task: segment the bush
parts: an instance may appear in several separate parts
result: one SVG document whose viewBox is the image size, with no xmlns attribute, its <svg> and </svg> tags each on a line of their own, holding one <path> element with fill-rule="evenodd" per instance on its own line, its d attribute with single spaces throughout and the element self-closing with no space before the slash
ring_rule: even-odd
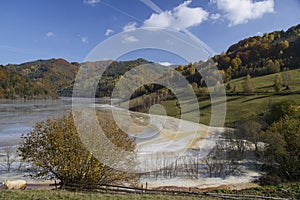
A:
<svg viewBox="0 0 300 200">
<path fill-rule="evenodd" d="M 259 179 L 259 183 L 262 185 L 277 185 L 282 182 L 282 178 L 281 178 L 277 175 L 273 173 L 274 174 L 268 173 L 270 174 L 267 174 L 263 176 Z"/>
<path fill-rule="evenodd" d="M 131 179 L 135 177 L 134 175 L 119 171 L 116 170 L 104 165 L 98 160 L 84 147 L 76 130 L 72 114 L 70 114 L 61 118 L 51 119 L 42 122 L 36 123 L 34 130 L 29 133 L 25 136 L 23 136 L 24 142 L 19 148 L 20 154 L 24 161 L 31 163 L 36 168 L 33 172 L 33 177 L 43 177 L 59 179 L 63 184 L 73 183 L 94 184 L 106 184 Z M 103 129 L 110 140 L 127 151 L 133 152 L 135 148 L 134 142 L 129 138 L 127 134 L 118 129 L 116 125 L 112 124 L 109 115 L 102 115 L 102 123 Z"/>
<path fill-rule="evenodd" d="M 269 170 L 267 171 L 275 173 L 278 177 L 279 175 L 282 179 L 291 180 L 300 180 L 300 159 L 299 155 L 300 143 L 300 122 L 298 118 L 294 118 L 287 116 L 281 119 L 277 122 L 273 123 L 271 127 L 266 131 L 265 136 L 266 149 L 264 155 L 265 162 Z"/>
<path fill-rule="evenodd" d="M 269 110 L 266 114 L 266 122 L 270 125 L 274 122 L 276 122 L 285 117 L 286 116 L 292 116 L 296 115 L 299 109 L 298 110 L 298 105 L 293 101 L 291 100 L 287 100 L 289 101 L 284 101 L 277 103 L 274 104 L 270 106 Z"/>
</svg>

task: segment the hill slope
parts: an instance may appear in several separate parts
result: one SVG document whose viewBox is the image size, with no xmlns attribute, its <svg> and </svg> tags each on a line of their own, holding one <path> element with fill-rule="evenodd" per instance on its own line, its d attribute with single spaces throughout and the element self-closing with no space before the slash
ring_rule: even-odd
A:
<svg viewBox="0 0 300 200">
<path fill-rule="evenodd" d="M 262 37 L 260 36 L 251 37 L 243 40 L 231 46 L 226 53 L 214 56 L 213 59 L 217 64 L 219 70 L 224 70 L 227 80 L 234 78 L 245 76 L 248 74 L 252 76 L 258 76 L 275 73 L 283 70 L 284 68 L 295 69 L 300 67 L 300 56 L 298 52 L 300 51 L 300 24 L 290 28 L 286 31 L 275 31 L 271 33 L 265 33 Z"/>
<path fill-rule="evenodd" d="M 51 90 L 47 88 L 45 88 L 43 84 L 38 82 L 35 82 L 25 77 L 20 74 L 14 69 L 2 66 L 0 66 L 0 98 L 13 99 L 35 99 L 56 98 L 57 96 L 58 95 Z"/>
<path fill-rule="evenodd" d="M 11 69 L 17 71 L 19 74 L 33 82 L 38 83 L 42 85 L 46 88 L 50 90 L 54 93 L 57 93 L 57 91 L 70 85 L 71 85 L 75 78 L 80 65 L 76 63 L 72 64 L 63 59 L 51 59 L 49 60 L 40 60 L 32 62 L 25 63 L 20 65 L 16 65 L 10 66 Z"/>
<path fill-rule="evenodd" d="M 254 77 L 277 73 L 286 69 L 296 69 L 300 68 L 300 29 L 300 24 L 285 31 L 275 31 L 271 33 L 266 33 L 262 36 L 251 37 L 243 40 L 231 46 L 226 53 L 214 56 L 213 59 L 216 63 L 218 68 L 223 76 L 225 82 L 248 75 L 249 74 Z M 75 78 L 80 65 L 79 63 L 70 63 L 63 59 L 52 59 L 48 60 L 40 60 L 17 65 L 9 65 L 0 67 L 1 84 L 0 85 L 0 98 L 55 98 L 59 96 L 71 96 Z M 96 97 L 109 97 L 118 81 L 122 75 L 134 67 L 145 64 L 152 63 L 143 59 L 136 59 L 138 60 L 119 62 L 113 61 L 104 73 L 99 83 L 96 93 Z M 207 95 L 206 83 L 201 75 L 195 68 L 194 64 L 206 66 L 201 60 L 199 63 L 190 64 L 187 66 L 179 66 L 176 70 L 184 76 L 192 85 L 198 95 Z M 152 93 L 165 93 L 166 99 L 174 98 L 165 91 L 161 86 L 151 84 L 146 86 L 142 86 L 133 94 L 132 98 Z M 155 98 L 161 98 L 156 95 Z"/>
<path fill-rule="evenodd" d="M 39 60 L 25 63 L 18 65 L 11 64 L 4 66 L 0 66 L 0 98 L 17 99 L 33 99 L 56 98 L 59 96 L 72 96 L 72 89 L 78 70 L 82 64 L 76 63 L 70 63 L 63 59 L 50 59 L 48 60 Z M 110 96 L 114 88 L 115 84 L 121 76 L 131 69 L 137 66 L 149 63 L 151 62 L 142 59 L 136 59 L 138 60 L 120 62 L 112 61 L 103 74 L 102 78 L 99 82 L 99 85 L 96 94 L 97 97 Z M 96 66 L 98 62 L 89 63 Z"/>
</svg>

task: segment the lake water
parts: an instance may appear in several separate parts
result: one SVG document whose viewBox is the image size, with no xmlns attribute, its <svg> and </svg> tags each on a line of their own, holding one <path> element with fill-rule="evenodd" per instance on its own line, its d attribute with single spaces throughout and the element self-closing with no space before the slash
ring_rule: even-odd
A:
<svg viewBox="0 0 300 200">
<path fill-rule="evenodd" d="M 96 99 L 94 102 L 93 99 L 79 99 L 83 106 L 91 106 L 97 110 L 108 109 L 114 109 L 118 115 L 114 115 L 114 119 L 118 122 L 119 127 L 127 132 L 130 136 L 135 138 L 137 143 L 137 158 L 141 164 L 137 166 L 137 170 L 144 170 L 148 171 L 157 169 L 157 160 L 166 162 L 167 157 L 169 163 L 177 160 L 179 154 L 193 157 L 195 153 L 199 156 L 206 156 L 215 143 L 215 138 L 223 129 L 211 127 L 191 122 L 170 117 L 152 114 L 150 116 L 146 114 L 128 112 L 128 110 L 109 106 L 111 99 Z M 62 98 L 58 100 L 26 101 L 0 100 L 0 150 L 7 146 L 14 146 L 20 144 L 22 135 L 28 133 L 32 130 L 35 123 L 50 118 L 58 117 L 72 111 L 72 98 Z M 199 149 L 202 151 L 194 151 L 194 149 Z"/>
<path fill-rule="evenodd" d="M 33 101 L 11 100 L 0 100 L 0 146 L 15 145 L 19 143 L 21 135 L 29 132 L 33 127 L 36 122 L 40 121 L 45 120 L 49 117 L 51 118 L 60 116 L 66 113 L 71 110 L 72 106 L 72 98 L 62 98 L 57 100 L 37 100 Z"/>
<path fill-rule="evenodd" d="M 63 97 L 57 100 L 34 100 L 30 101 L 18 100 L 8 100 L 0 99 L 0 148 L 4 146 L 13 146 L 19 144 L 22 135 L 26 134 L 32 130 L 35 123 L 41 121 L 45 120 L 48 118 L 52 118 L 61 116 L 66 113 L 71 112 L 72 108 L 72 98 Z M 105 108 L 109 109 L 116 108 L 110 106 L 111 101 L 114 105 L 120 100 L 116 99 L 98 98 L 96 99 L 84 99 L 81 101 L 85 104 L 90 104 L 90 106 L 95 106 L 96 109 L 101 109 Z"/>
<path fill-rule="evenodd" d="M 11 146 L 19 144 L 21 135 L 29 132 L 33 127 L 36 122 L 45 120 L 48 118 L 52 118 L 61 116 L 71 111 L 72 109 L 72 98 L 65 97 L 55 100 L 8 100 L 0 99 L 0 147 L 7 146 Z M 96 98 L 98 99 L 92 99 L 94 103 L 101 107 L 111 103 L 109 102 L 118 102 L 118 99 Z M 88 101 L 91 102 L 91 100 Z"/>
</svg>

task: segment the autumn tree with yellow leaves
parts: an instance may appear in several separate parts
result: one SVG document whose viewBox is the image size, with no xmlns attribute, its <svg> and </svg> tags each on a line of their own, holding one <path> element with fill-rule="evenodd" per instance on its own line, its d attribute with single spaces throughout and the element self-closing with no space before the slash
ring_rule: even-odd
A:
<svg viewBox="0 0 300 200">
<path fill-rule="evenodd" d="M 81 141 L 75 126 L 72 114 L 60 118 L 50 119 L 37 123 L 32 131 L 26 135 L 23 136 L 23 144 L 19 147 L 20 154 L 24 161 L 32 164 L 32 166 L 36 168 L 33 171 L 33 176 L 38 177 L 51 177 L 60 180 L 62 184 L 78 183 L 87 184 L 108 184 L 134 179 L 135 175 L 120 171 L 117 170 L 105 165 L 95 158 L 85 147 Z M 127 134 L 121 131 L 116 124 L 112 123 L 110 115 L 104 114 L 106 115 L 101 115 L 101 126 L 107 136 L 111 141 L 113 143 L 126 151 L 133 152 L 135 148 L 135 143 L 129 138 Z"/>
</svg>

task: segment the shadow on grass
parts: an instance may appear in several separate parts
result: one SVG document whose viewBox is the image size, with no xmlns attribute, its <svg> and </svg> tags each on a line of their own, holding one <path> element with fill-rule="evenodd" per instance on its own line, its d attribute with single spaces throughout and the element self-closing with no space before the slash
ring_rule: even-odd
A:
<svg viewBox="0 0 300 200">
<path fill-rule="evenodd" d="M 265 96 L 260 96 L 249 99 L 246 100 L 241 103 L 244 103 L 256 100 L 266 98 L 272 96 L 270 95 L 263 95 Z"/>
<path fill-rule="evenodd" d="M 229 102 L 235 101 L 243 97 L 235 97 L 233 98 L 227 99 L 224 101 L 215 102 L 214 105 L 218 105 L 222 104 L 226 102 L 228 103 Z M 211 107 L 211 103 L 208 104 L 203 106 L 199 106 L 200 111 L 202 109 L 206 109 Z"/>
</svg>

